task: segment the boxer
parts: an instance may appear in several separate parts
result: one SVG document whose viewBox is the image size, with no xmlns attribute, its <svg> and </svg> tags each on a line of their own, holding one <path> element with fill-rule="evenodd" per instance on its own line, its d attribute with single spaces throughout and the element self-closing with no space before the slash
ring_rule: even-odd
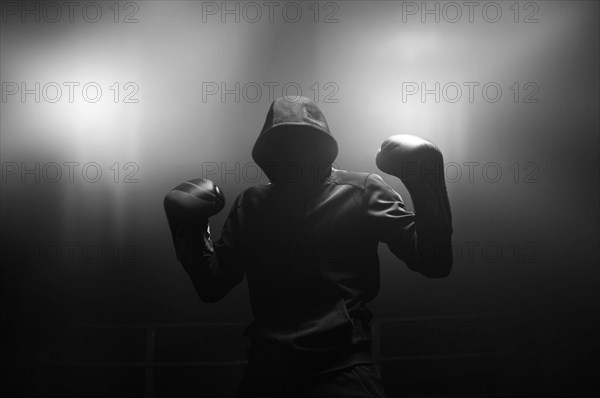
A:
<svg viewBox="0 0 600 398">
<path fill-rule="evenodd" d="M 452 269 L 451 233 L 452 227 L 450 207 L 443 174 L 442 152 L 432 143 L 417 136 L 397 135 L 385 140 L 376 156 L 376 164 L 384 172 L 400 178 L 410 193 L 415 209 L 414 213 L 407 210 L 401 197 L 378 174 L 340 170 L 333 167 L 339 149 L 322 112 L 312 101 L 304 97 L 281 97 L 273 102 L 252 151 L 253 159 L 269 178 L 270 183 L 245 189 L 233 202 L 219 239 L 212 242 L 208 218 L 221 209 L 224 201 L 217 186 L 207 180 L 181 186 L 165 197 L 165 206 L 179 260 L 189 275 L 201 300 L 208 303 L 219 301 L 246 277 L 254 319 L 244 332 L 250 340 L 248 364 L 237 397 L 385 397 L 381 377 L 371 355 L 371 313 L 366 305 L 378 295 L 380 280 L 378 243 L 385 242 L 396 257 L 412 270 L 430 278 L 445 278 Z"/>
</svg>

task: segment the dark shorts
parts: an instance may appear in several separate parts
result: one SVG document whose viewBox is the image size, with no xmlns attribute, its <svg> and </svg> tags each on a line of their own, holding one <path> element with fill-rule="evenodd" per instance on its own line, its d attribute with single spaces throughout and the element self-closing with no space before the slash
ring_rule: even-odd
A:
<svg viewBox="0 0 600 398">
<path fill-rule="evenodd" d="M 270 397 L 287 398 L 384 398 L 385 396 L 380 374 L 376 366 L 371 363 L 354 365 L 338 370 L 315 376 L 299 378 L 289 377 L 285 375 L 265 371 L 255 367 L 248 367 L 238 388 L 238 398 L 257 397 L 266 398 Z"/>
</svg>

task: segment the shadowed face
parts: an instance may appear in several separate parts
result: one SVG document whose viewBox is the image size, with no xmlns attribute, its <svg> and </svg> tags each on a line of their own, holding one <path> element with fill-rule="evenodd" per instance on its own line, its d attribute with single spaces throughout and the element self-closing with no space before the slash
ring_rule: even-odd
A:
<svg viewBox="0 0 600 398">
<path fill-rule="evenodd" d="M 316 134 L 308 134 L 298 129 L 290 128 L 289 130 L 278 134 L 273 143 L 273 148 L 276 148 L 276 153 L 272 158 L 270 165 L 274 171 L 272 181 L 277 184 L 284 184 L 292 187 L 296 186 L 303 189 L 307 186 L 319 184 L 325 178 L 329 175 L 331 163 L 323 161 L 322 147 Z"/>
</svg>

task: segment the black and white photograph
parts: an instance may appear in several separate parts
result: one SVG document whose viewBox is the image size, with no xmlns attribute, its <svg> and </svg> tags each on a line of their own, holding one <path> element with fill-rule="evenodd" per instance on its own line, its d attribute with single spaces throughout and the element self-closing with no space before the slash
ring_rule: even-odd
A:
<svg viewBox="0 0 600 398">
<path fill-rule="evenodd" d="M 572 397 L 597 396 L 600 388 L 600 2 L 594 0 L 400 1 L 340 0 L 336 1 L 3 0 L 0 4 L 0 243 L 2 395 L 6 397 L 249 398 L 445 398 Z"/>
</svg>

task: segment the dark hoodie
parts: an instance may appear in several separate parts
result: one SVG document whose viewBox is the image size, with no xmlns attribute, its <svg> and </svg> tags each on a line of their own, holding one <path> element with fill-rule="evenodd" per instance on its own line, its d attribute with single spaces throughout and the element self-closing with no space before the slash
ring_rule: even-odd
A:
<svg viewBox="0 0 600 398">
<path fill-rule="evenodd" d="M 254 160 L 270 178 L 271 183 L 247 189 L 236 198 L 223 228 L 221 238 L 213 244 L 207 236 L 201 260 L 185 266 L 202 300 L 206 302 L 218 301 L 247 276 L 254 321 L 244 332 L 251 339 L 250 362 L 289 369 L 292 374 L 312 375 L 356 364 L 371 362 L 371 343 L 370 322 L 372 315 L 365 305 L 377 296 L 380 282 L 378 250 L 378 242 L 386 242 L 394 254 L 412 268 L 416 261 L 416 231 L 413 213 L 407 211 L 400 196 L 376 174 L 343 171 L 331 167 L 339 150 L 322 113 L 314 103 L 303 97 L 284 97 L 274 101 L 269 110 L 265 124 L 252 152 Z"/>
</svg>

